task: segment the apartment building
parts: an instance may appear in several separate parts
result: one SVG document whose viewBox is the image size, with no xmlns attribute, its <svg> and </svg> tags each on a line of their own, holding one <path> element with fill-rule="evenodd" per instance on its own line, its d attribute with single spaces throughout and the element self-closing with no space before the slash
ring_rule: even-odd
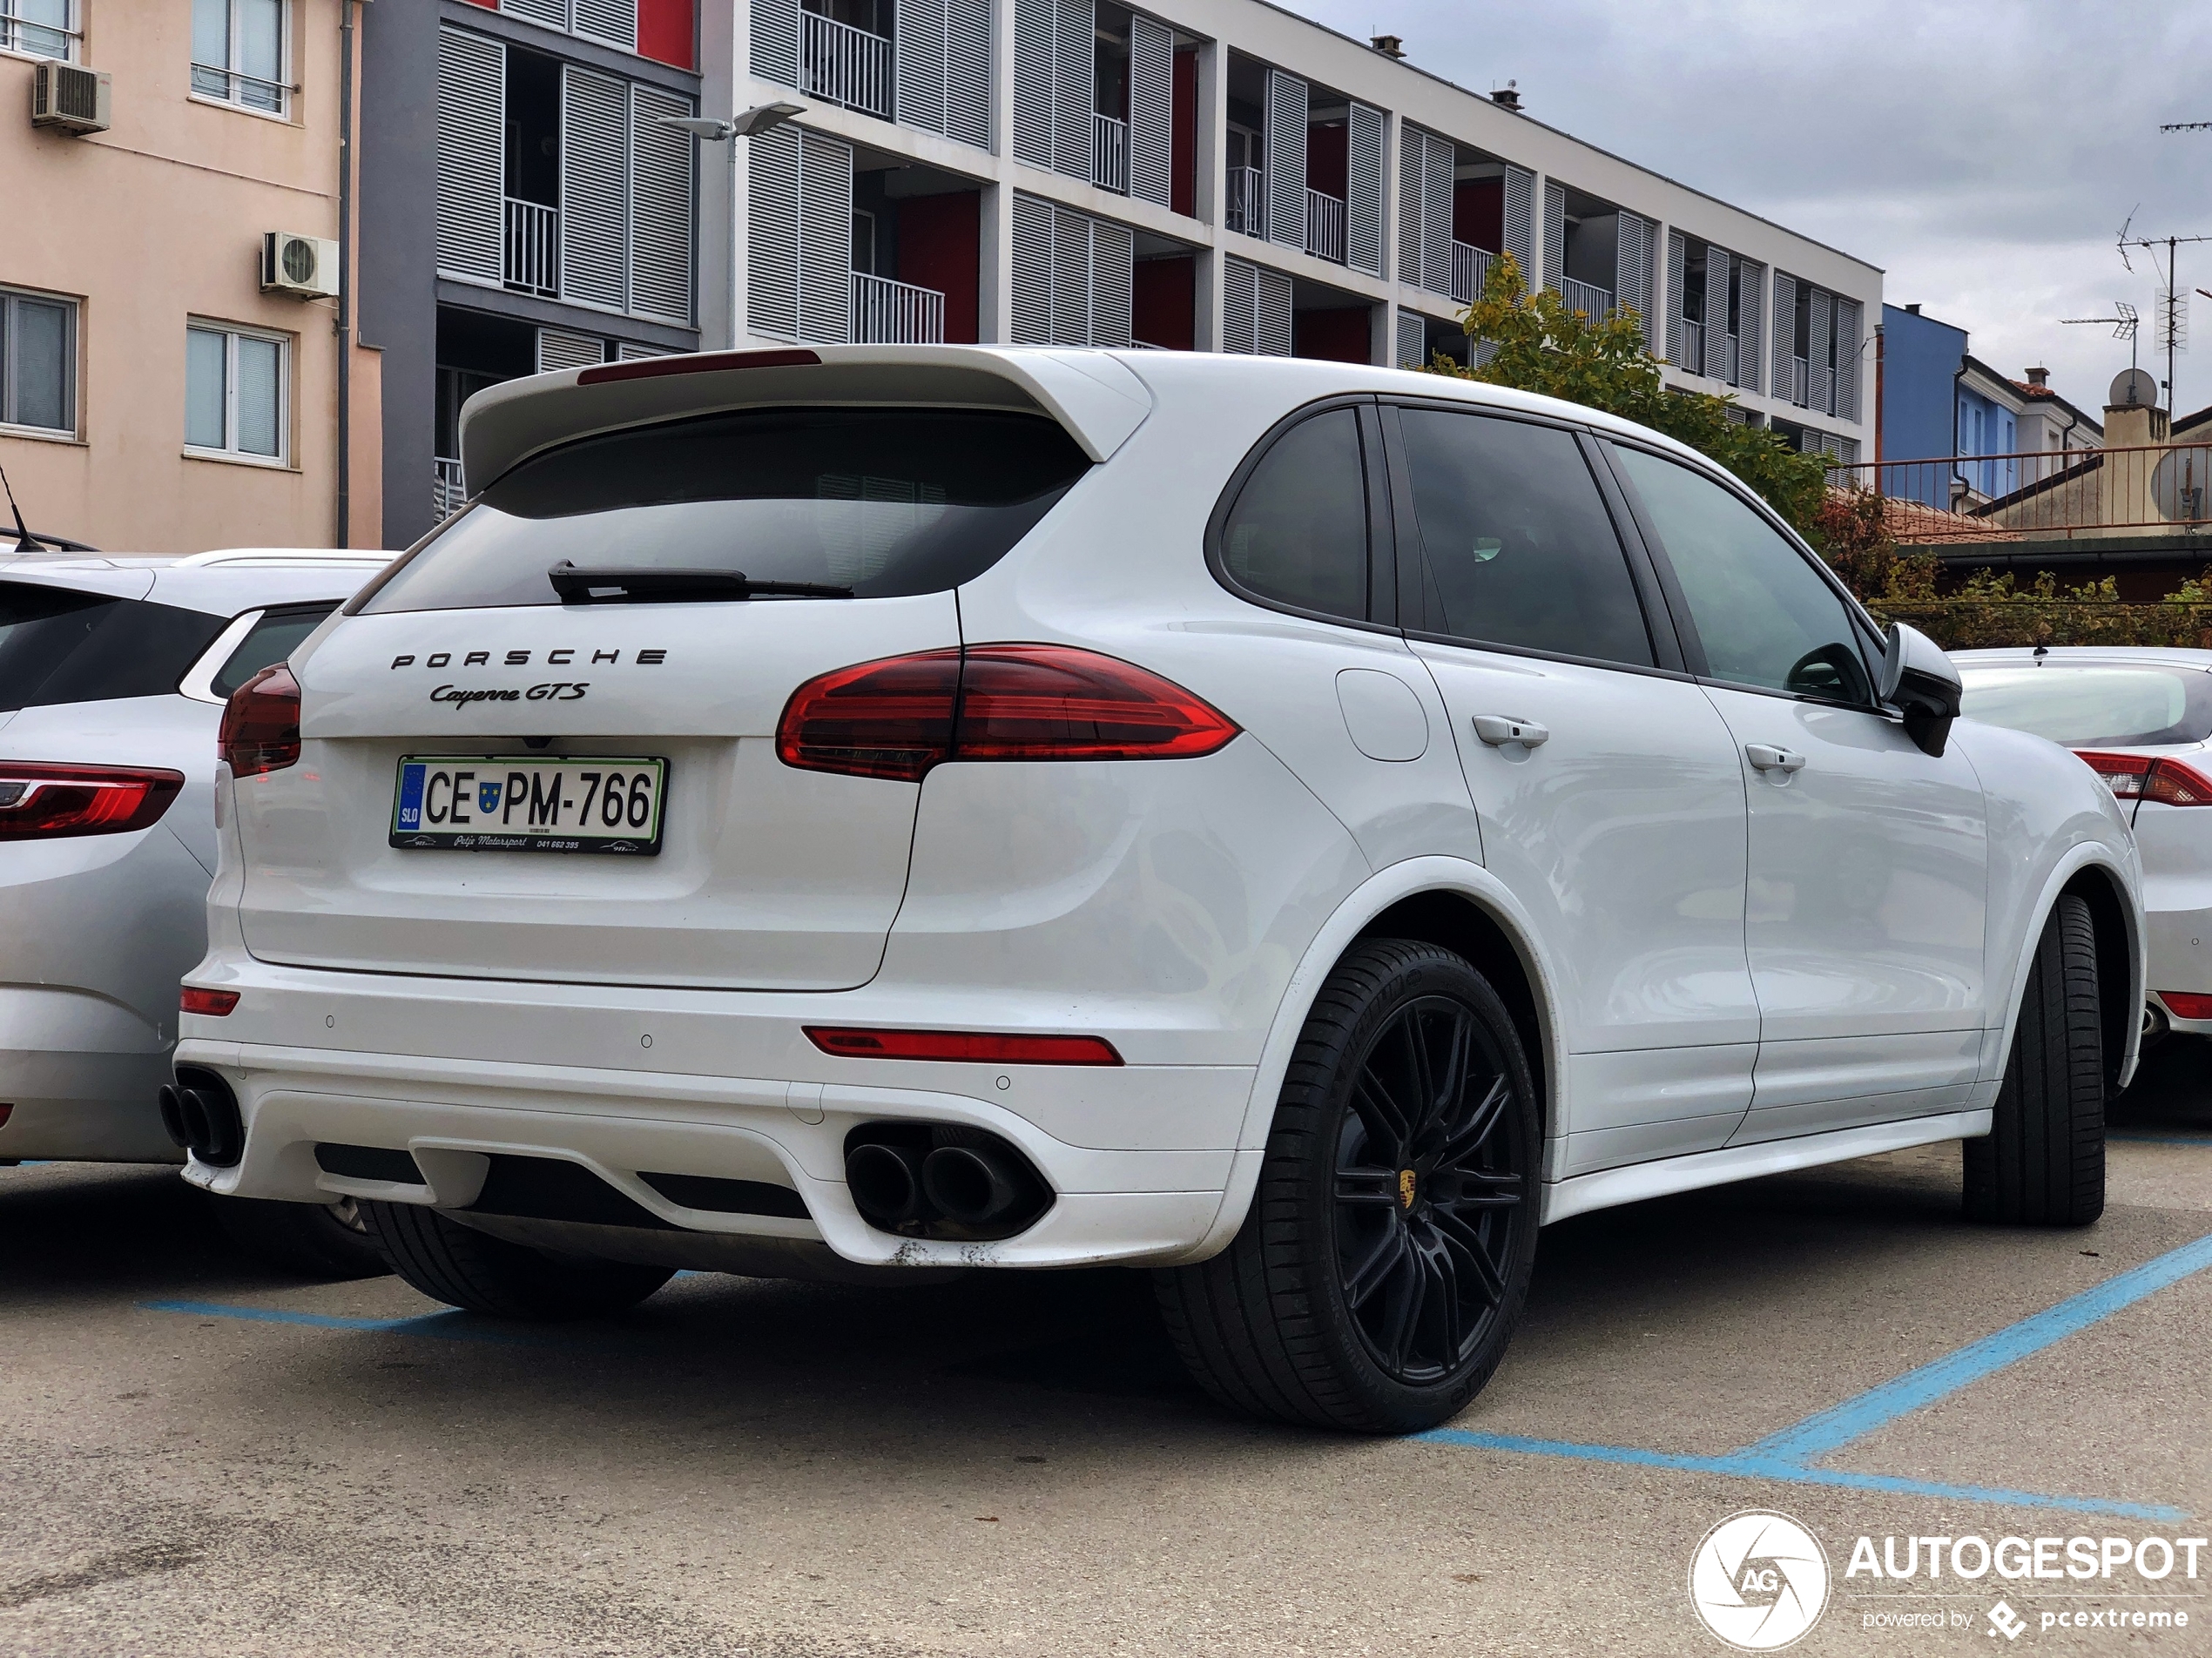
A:
<svg viewBox="0 0 2212 1658">
<path fill-rule="evenodd" d="M 33 529 L 112 551 L 192 551 L 225 544 L 377 544 L 382 521 L 377 488 L 377 357 L 347 347 L 340 327 L 342 118 L 349 0 L 0 0 L 0 192 L 8 229 L 0 241 L 0 462 Z"/>
</svg>

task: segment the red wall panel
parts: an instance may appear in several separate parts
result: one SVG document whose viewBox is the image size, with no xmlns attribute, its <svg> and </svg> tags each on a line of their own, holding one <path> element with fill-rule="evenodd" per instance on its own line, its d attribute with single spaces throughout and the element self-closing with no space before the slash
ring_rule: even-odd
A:
<svg viewBox="0 0 2212 1658">
<path fill-rule="evenodd" d="M 968 192 L 902 199 L 898 203 L 898 280 L 941 291 L 946 295 L 944 339 L 947 343 L 976 343 L 979 338 L 980 272 L 980 192 Z"/>
<path fill-rule="evenodd" d="M 1494 253 L 1502 250 L 1503 192 L 1501 179 L 1476 180 L 1457 185 L 1453 192 L 1453 238 Z"/>
<path fill-rule="evenodd" d="M 1136 340 L 1170 349 L 1190 350 L 1195 348 L 1195 259 L 1190 256 L 1138 260 L 1134 266 L 1133 331 Z"/>
<path fill-rule="evenodd" d="M 1298 312 L 1294 314 L 1293 356 L 1367 364 L 1372 354 L 1372 325 L 1369 307 Z"/>
<path fill-rule="evenodd" d="M 1172 211 L 1188 216 L 1196 217 L 1197 51 L 1194 48 L 1175 52 L 1171 85 L 1171 172 L 1170 205 Z"/>
<path fill-rule="evenodd" d="M 637 0 L 638 51 L 646 57 L 687 70 L 695 68 L 694 0 Z"/>
</svg>

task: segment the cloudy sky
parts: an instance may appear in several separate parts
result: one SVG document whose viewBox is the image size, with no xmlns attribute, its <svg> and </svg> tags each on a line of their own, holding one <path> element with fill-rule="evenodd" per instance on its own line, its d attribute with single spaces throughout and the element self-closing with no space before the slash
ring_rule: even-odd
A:
<svg viewBox="0 0 2212 1658">
<path fill-rule="evenodd" d="M 2123 300 L 2143 312 L 2142 363 L 2159 375 L 2148 328 L 2155 277 L 2140 253 L 2131 276 L 2114 251 L 2116 233 L 2133 209 L 2133 235 L 2212 235 L 2212 132 L 2161 134 L 2161 122 L 2212 119 L 2212 4 L 2203 0 L 1852 0 L 1825 7 L 1792 0 L 1286 0 L 1292 9 L 1353 37 L 1399 33 L 1413 63 L 1480 92 L 1514 78 L 1531 117 L 1885 267 L 1885 297 L 1969 329 L 1973 354 L 2015 378 L 2031 362 L 2048 365 L 2060 394 L 2094 413 L 2128 354 L 2107 327 L 2060 327 L 2059 318 L 2107 315 Z M 2195 347 L 2175 360 L 2182 408 L 2212 404 L 2212 299 L 2194 294 Z M 2212 242 L 2180 249 L 2182 287 L 2212 289 Z"/>
</svg>

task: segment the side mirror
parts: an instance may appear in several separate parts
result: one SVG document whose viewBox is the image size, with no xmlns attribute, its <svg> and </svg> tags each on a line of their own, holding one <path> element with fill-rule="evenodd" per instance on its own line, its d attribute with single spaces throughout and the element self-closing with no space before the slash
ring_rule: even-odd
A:
<svg viewBox="0 0 2212 1658">
<path fill-rule="evenodd" d="M 1962 684 L 1958 671 L 1943 650 L 1922 632 L 1900 623 L 1892 623 L 1888 630 L 1878 694 L 1878 702 L 1901 714 L 1907 734 L 1928 754 L 1939 758 L 1945 751 L 1951 725 L 1961 711 Z"/>
</svg>

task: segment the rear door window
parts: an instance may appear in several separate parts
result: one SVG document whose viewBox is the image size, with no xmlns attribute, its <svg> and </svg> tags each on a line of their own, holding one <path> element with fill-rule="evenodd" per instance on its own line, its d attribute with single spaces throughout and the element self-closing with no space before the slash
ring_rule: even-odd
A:
<svg viewBox="0 0 2212 1658">
<path fill-rule="evenodd" d="M 266 666 L 287 661 L 293 650 L 337 607 L 333 603 L 273 609 L 265 611 L 213 675 L 209 684 L 213 694 L 225 699 Z"/>
<path fill-rule="evenodd" d="M 582 440 L 524 462 L 488 486 L 478 502 L 356 603 L 368 613 L 558 603 L 547 572 L 564 561 L 583 569 L 660 569 L 742 573 L 752 581 L 825 584 L 865 598 L 946 591 L 987 570 L 1030 530 L 1091 464 L 1065 429 L 1044 417 L 987 410 L 909 408 L 753 409 L 648 426 Z"/>
<path fill-rule="evenodd" d="M 0 711 L 171 693 L 226 625 L 226 618 L 182 608 L 22 583 L 0 583 Z"/>
<path fill-rule="evenodd" d="M 1219 546 L 1221 565 L 1235 585 L 1257 598 L 1322 615 L 1363 621 L 1368 616 L 1370 554 L 1366 472 L 1358 414 L 1342 407 L 1308 418 L 1278 437 L 1248 476 L 1223 525 Z"/>
</svg>

